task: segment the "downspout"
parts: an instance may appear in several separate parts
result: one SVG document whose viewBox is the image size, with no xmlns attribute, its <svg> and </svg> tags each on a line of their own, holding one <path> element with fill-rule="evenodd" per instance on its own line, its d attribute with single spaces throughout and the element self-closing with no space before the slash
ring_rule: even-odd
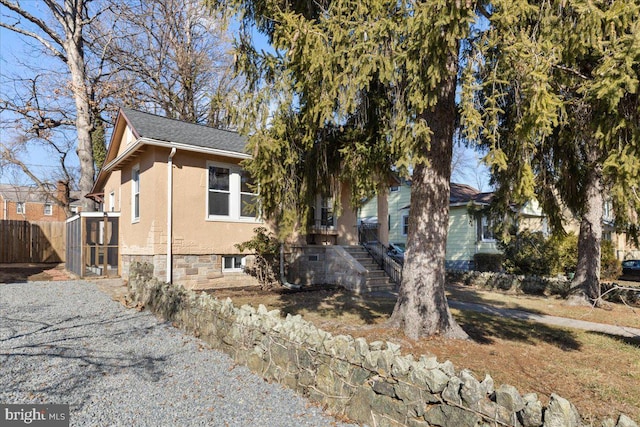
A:
<svg viewBox="0 0 640 427">
<path fill-rule="evenodd" d="M 172 283 L 172 215 L 173 193 L 172 189 L 173 185 L 173 176 L 172 172 L 173 158 L 176 153 L 177 149 L 173 146 L 168 158 L 168 167 L 167 174 L 168 172 L 167 203 L 167 248 L 166 271 L 166 282 L 170 284 Z"/>
<path fill-rule="evenodd" d="M 284 245 L 285 244 L 281 243 L 280 248 L 280 275 L 281 285 L 289 289 L 296 290 L 301 288 L 301 285 L 299 285 L 293 284 L 288 282 L 285 276 L 284 269 Z"/>
</svg>

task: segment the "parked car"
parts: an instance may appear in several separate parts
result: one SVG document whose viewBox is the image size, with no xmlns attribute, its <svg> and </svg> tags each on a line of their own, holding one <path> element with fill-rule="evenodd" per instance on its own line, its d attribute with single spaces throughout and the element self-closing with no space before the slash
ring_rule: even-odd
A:
<svg viewBox="0 0 640 427">
<path fill-rule="evenodd" d="M 404 261 L 404 257 L 405 247 L 403 244 L 400 244 L 390 243 L 389 246 L 387 253 L 389 257 L 390 257 L 401 265 L 403 265 Z"/>
<path fill-rule="evenodd" d="M 636 280 L 640 280 L 640 260 L 627 260 L 622 262 L 622 270 L 623 276 L 628 277 L 635 277 Z"/>
</svg>

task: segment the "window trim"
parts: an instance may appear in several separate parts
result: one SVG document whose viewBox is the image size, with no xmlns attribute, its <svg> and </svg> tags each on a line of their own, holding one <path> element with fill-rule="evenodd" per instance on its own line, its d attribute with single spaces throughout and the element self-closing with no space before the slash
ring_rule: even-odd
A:
<svg viewBox="0 0 640 427">
<path fill-rule="evenodd" d="M 16 214 L 18 214 L 22 215 L 26 214 L 26 206 L 25 202 L 16 202 Z"/>
<path fill-rule="evenodd" d="M 257 220 L 260 216 L 259 212 L 259 208 L 256 206 L 257 210 L 253 216 L 248 216 L 242 215 L 242 208 L 243 210 L 242 201 L 242 196 L 251 196 L 257 200 L 258 193 L 252 192 L 242 192 L 242 182 L 243 172 L 247 174 L 249 173 L 241 168 L 238 174 L 239 176 L 239 216 L 242 219 Z"/>
<path fill-rule="evenodd" d="M 246 255 L 222 255 L 222 273 L 237 273 L 245 271 L 246 261 Z M 225 260 L 230 258 L 233 259 L 234 267 L 230 268 L 225 268 Z M 240 267 L 236 267 L 236 259 L 240 258 Z"/>
<path fill-rule="evenodd" d="M 44 205 L 44 209 L 43 211 L 45 216 L 52 216 L 53 214 L 53 205 L 50 203 L 45 203 Z M 47 207 L 49 208 L 49 212 L 47 214 Z"/>
<path fill-rule="evenodd" d="M 495 235 L 493 231 L 491 231 L 491 238 L 485 237 L 484 229 L 485 231 L 485 226 L 489 227 L 493 227 L 492 221 L 490 221 L 488 216 L 483 214 L 484 215 L 481 215 L 479 220 L 480 224 L 479 231 L 480 232 L 479 241 L 482 242 L 492 243 L 497 241 L 496 240 Z"/>
<path fill-rule="evenodd" d="M 141 165 L 137 164 L 132 167 L 131 172 L 131 217 L 132 223 L 136 223 L 140 222 L 140 166 Z M 137 197 L 137 213 L 136 210 L 136 195 Z M 137 175 L 137 180 L 133 178 Z"/>
<path fill-rule="evenodd" d="M 243 170 L 239 165 L 226 163 L 215 161 L 206 161 L 206 177 L 205 196 L 204 200 L 205 218 L 206 221 L 223 222 L 262 223 L 258 213 L 254 216 L 241 216 L 242 210 L 241 202 L 243 194 L 253 194 L 258 197 L 258 193 L 247 193 L 241 192 L 241 174 Z M 211 191 L 209 187 L 210 167 L 229 169 L 229 215 L 209 215 L 209 196 Z"/>
<path fill-rule="evenodd" d="M 407 236 L 408 235 L 409 223 L 408 225 L 409 215 L 403 215 L 402 218 L 402 234 L 403 236 Z M 405 230 L 405 226 L 406 228 L 406 233 Z"/>
</svg>

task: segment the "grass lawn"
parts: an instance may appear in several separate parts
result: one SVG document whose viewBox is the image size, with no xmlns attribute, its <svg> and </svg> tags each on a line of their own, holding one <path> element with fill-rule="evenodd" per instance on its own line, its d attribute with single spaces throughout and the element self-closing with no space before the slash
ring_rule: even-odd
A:
<svg viewBox="0 0 640 427">
<path fill-rule="evenodd" d="M 340 289 L 319 289 L 303 292 L 294 292 L 281 288 L 266 291 L 255 288 L 211 290 L 212 295 L 222 299 L 230 297 L 236 306 L 264 304 L 268 309 L 280 309 L 282 313 L 301 314 L 303 318 L 332 333 L 363 337 L 370 341 L 385 340 L 400 344 L 404 353 L 436 355 L 440 361 L 451 360 L 458 369 L 469 368 L 481 381 L 487 373 L 494 378 L 496 385 L 504 383 L 517 387 L 522 394 L 536 392 L 545 405 L 552 393 L 557 393 L 574 403 L 585 420 L 595 422 L 607 417 L 615 418 L 623 412 L 635 420 L 640 420 L 640 342 L 591 332 L 549 326 L 532 322 L 516 320 L 468 311 L 452 310 L 454 316 L 473 340 L 466 341 L 432 338 L 415 341 L 408 339 L 398 330 L 386 327 L 385 322 L 393 309 L 394 301 L 387 299 L 364 299 Z M 540 297 L 522 296 L 468 288 L 452 283 L 448 288 L 448 298 L 590 321 L 636 327 L 640 327 L 640 308 L 611 303 L 606 309 L 564 306 L 561 300 Z"/>
</svg>

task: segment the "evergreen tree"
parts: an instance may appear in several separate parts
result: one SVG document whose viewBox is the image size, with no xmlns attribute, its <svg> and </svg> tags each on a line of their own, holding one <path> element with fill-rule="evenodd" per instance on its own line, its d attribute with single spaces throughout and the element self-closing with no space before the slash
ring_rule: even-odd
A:
<svg viewBox="0 0 640 427">
<path fill-rule="evenodd" d="M 243 28 L 237 48 L 238 69 L 246 74 L 253 90 L 252 111 L 246 111 L 245 132 L 251 135 L 249 144 L 253 159 L 245 165 L 259 184 L 263 214 L 276 220 L 285 234 L 304 222 L 310 201 L 319 194 L 337 196 L 341 182 L 349 182 L 354 202 L 384 183 L 392 169 L 406 175 L 412 170 L 412 196 L 406 258 L 398 300 L 390 321 L 412 338 L 436 334 L 454 337 L 467 337 L 449 313 L 444 291 L 445 273 L 444 265 L 448 220 L 452 144 L 457 112 L 455 99 L 460 40 L 467 37 L 475 14 L 474 4 L 457 1 L 438 0 L 434 1 L 346 0 L 307 2 L 248 0 L 211 0 L 210 4 L 222 11 L 231 11 L 242 18 Z M 254 29 L 266 34 L 277 53 L 257 52 L 249 36 Z"/>
<path fill-rule="evenodd" d="M 468 50 L 462 95 L 463 122 L 468 140 L 478 140 L 488 151 L 486 158 L 498 187 L 496 199 L 503 211 L 512 203 L 521 203 L 536 196 L 557 231 L 562 228 L 564 207 L 580 220 L 577 269 L 573 284 L 574 291 L 582 300 L 599 301 L 600 246 L 605 195 L 613 201 L 616 226 L 637 237 L 637 221 L 640 210 L 640 97 L 640 2 L 636 0 L 593 1 L 575 0 L 553 0 L 546 2 L 527 0 L 492 1 L 485 14 L 490 25 L 473 42 Z"/>
</svg>

